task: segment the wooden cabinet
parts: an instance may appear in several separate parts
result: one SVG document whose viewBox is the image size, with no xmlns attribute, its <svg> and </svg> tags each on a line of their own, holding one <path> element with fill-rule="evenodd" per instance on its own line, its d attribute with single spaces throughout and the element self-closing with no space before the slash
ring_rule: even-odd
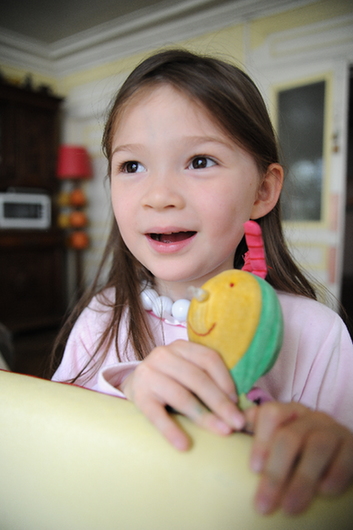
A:
<svg viewBox="0 0 353 530">
<path fill-rule="evenodd" d="M 11 368 L 16 371 L 41 376 L 45 358 L 49 353 L 53 337 L 59 328 L 66 309 L 66 250 L 63 232 L 53 227 L 47 230 L 30 230 L 0 229 L 0 320 L 12 333 L 15 349 L 15 363 Z M 58 183 L 55 175 L 58 138 L 59 115 L 61 99 L 47 94 L 23 89 L 0 82 L 0 191 L 4 192 L 10 188 L 24 188 L 33 192 L 44 191 L 52 198 L 57 189 Z"/>
<path fill-rule="evenodd" d="M 10 187 L 40 188 L 50 193 L 54 192 L 57 185 L 55 177 L 56 157 L 58 142 L 58 130 L 60 103 L 62 99 L 42 93 L 26 90 L 0 82 L 0 191 L 4 191 Z"/>
<path fill-rule="evenodd" d="M 61 231 L 17 231 L 1 230 L 0 235 L 0 269 L 1 273 L 0 284 L 1 288 L 0 297 L 0 319 L 14 334 L 49 327 L 58 326 L 65 310 L 66 291 L 65 284 L 65 254 L 64 237 Z"/>
</svg>

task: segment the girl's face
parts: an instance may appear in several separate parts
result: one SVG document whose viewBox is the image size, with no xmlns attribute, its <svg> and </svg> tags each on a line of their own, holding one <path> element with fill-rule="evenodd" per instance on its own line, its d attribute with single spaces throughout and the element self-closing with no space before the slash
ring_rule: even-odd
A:
<svg viewBox="0 0 353 530">
<path fill-rule="evenodd" d="M 256 165 L 252 157 L 230 140 L 222 130 L 213 122 L 206 110 L 187 96 L 168 85 L 163 85 L 134 97 L 122 113 L 113 136 L 112 150 L 111 192 L 113 209 L 122 237 L 130 251 L 155 277 L 159 294 L 166 294 L 175 299 L 186 296 L 186 289 L 189 285 L 200 286 L 209 278 L 222 271 L 232 268 L 235 251 L 243 235 L 243 223 L 251 217 L 256 217 L 260 179 Z"/>
</svg>

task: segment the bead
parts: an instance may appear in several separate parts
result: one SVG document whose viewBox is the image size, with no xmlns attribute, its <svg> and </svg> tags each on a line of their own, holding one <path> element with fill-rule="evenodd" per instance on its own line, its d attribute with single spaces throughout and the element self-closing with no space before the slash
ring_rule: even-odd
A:
<svg viewBox="0 0 353 530">
<path fill-rule="evenodd" d="M 164 318 L 169 315 L 171 314 L 172 307 L 173 303 L 171 299 L 169 297 L 163 296 L 158 297 L 153 301 L 152 306 L 152 310 L 155 314 L 156 316 Z"/>
<path fill-rule="evenodd" d="M 157 293 L 154 289 L 150 288 L 145 288 L 141 293 L 141 298 L 143 307 L 147 310 L 151 310 L 152 308 L 153 302 L 158 298 L 158 294 Z"/>
<path fill-rule="evenodd" d="M 182 322 L 186 321 L 187 317 L 188 310 L 190 305 L 190 301 L 186 299 L 179 299 L 173 304 L 172 309 L 172 316 L 176 319 Z"/>
<path fill-rule="evenodd" d="M 167 296 L 159 296 L 155 290 L 149 287 L 145 287 L 142 291 L 140 296 L 144 309 L 151 311 L 158 317 L 166 319 L 167 322 L 185 324 L 190 303 L 190 301 L 186 299 L 181 299 L 174 302 Z"/>
</svg>

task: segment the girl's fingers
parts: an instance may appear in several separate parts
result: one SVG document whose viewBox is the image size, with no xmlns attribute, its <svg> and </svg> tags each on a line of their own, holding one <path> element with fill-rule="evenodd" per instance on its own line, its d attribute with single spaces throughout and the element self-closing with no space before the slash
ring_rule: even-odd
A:
<svg viewBox="0 0 353 530">
<path fill-rule="evenodd" d="M 263 431 L 264 446 L 261 449 L 258 445 L 255 449 L 255 458 L 252 454 L 252 459 L 251 463 L 253 467 L 257 467 L 262 474 L 256 494 L 255 499 L 255 506 L 260 513 L 270 513 L 276 509 L 280 504 L 282 496 L 290 480 L 294 464 L 301 447 L 301 439 L 300 434 L 291 432 L 291 429 L 279 429 L 269 441 L 269 434 L 275 432 L 274 426 L 276 422 L 270 422 L 269 427 Z M 257 444 L 261 443 L 261 438 L 256 440 Z M 270 419 L 274 419 L 271 414 Z"/>
<path fill-rule="evenodd" d="M 304 511 L 309 505 L 318 489 L 320 481 L 326 470 L 329 464 L 333 459 L 340 445 L 340 439 L 333 433 L 326 430 L 313 432 L 309 435 L 306 441 L 305 448 L 301 455 L 298 465 L 294 471 L 287 489 L 283 497 L 282 506 L 287 513 L 295 514 Z"/>
<path fill-rule="evenodd" d="M 320 481 L 340 442 L 334 434 L 325 430 L 314 431 L 308 434 L 306 426 L 298 424 L 295 428 L 288 428 L 279 432 L 273 443 L 273 448 L 265 466 L 256 497 L 255 503 L 261 513 L 270 513 L 281 505 L 286 512 L 292 514 L 299 513 L 307 508 L 317 491 Z"/>
<path fill-rule="evenodd" d="M 176 449 L 185 450 L 190 446 L 190 440 L 184 431 L 179 427 L 166 410 L 166 406 L 168 399 L 164 400 L 157 397 L 155 389 L 164 383 L 159 381 L 160 376 L 152 371 L 141 363 L 125 380 L 122 390 L 127 398 L 134 403 L 147 418 Z M 145 374 L 150 377 L 150 387 L 144 386 L 144 378 Z"/>
<path fill-rule="evenodd" d="M 204 404 L 203 411 L 211 411 L 233 429 L 241 430 L 244 425 L 244 415 L 239 411 L 234 402 L 234 398 L 231 398 L 210 374 L 209 370 L 212 374 L 212 365 L 215 366 L 215 373 L 219 363 L 224 368 L 230 378 L 228 372 L 223 363 L 217 354 L 207 349 L 202 360 L 195 359 L 191 362 L 183 356 L 178 357 L 177 355 L 167 363 L 160 362 L 159 365 L 161 371 L 170 378 L 175 380 L 186 389 L 193 395 L 198 396 L 196 401 L 193 396 L 190 399 L 190 404 L 200 407 L 202 402 Z M 185 407 L 181 411 L 180 406 L 167 402 L 172 406 L 195 421 L 193 414 L 192 405 L 189 413 Z M 222 384 L 222 369 L 218 370 L 220 384 Z M 234 384 L 231 379 L 231 387 L 234 393 Z M 204 419 L 205 413 L 201 415 Z"/>
<path fill-rule="evenodd" d="M 328 468 L 319 486 L 319 490 L 322 494 L 331 495 L 337 495 L 342 493 L 353 481 L 353 435 L 347 430 L 342 427 L 347 432 L 338 451 L 336 452 L 334 460 Z"/>
<path fill-rule="evenodd" d="M 251 457 L 251 465 L 254 471 L 262 472 L 255 500 L 255 505 L 260 513 L 270 513 L 280 506 L 288 513 L 294 514 L 304 511 L 309 505 L 318 490 L 324 493 L 340 493 L 349 485 L 353 477 L 353 434 L 324 413 L 314 412 L 299 404 L 269 403 L 246 412 L 247 426 L 255 432 L 254 446 Z"/>
<path fill-rule="evenodd" d="M 157 429 L 164 436 L 168 442 L 178 450 L 183 451 L 187 450 L 191 444 L 191 440 L 183 430 L 179 427 L 171 416 L 161 404 L 157 402 L 153 402 L 148 405 L 148 413 L 146 415 L 151 422 Z"/>
<path fill-rule="evenodd" d="M 274 434 L 278 428 L 295 420 L 302 413 L 301 408 L 305 409 L 299 404 L 295 403 L 291 403 L 287 405 L 281 404 L 281 406 L 276 402 L 266 403 L 259 407 L 253 407 L 245 411 L 246 429 L 254 433 L 254 438 L 250 460 L 250 466 L 253 471 L 260 474 L 264 469 L 267 460 L 271 451 L 273 451 L 273 440 Z M 285 448 L 287 447 L 285 441 Z"/>
<path fill-rule="evenodd" d="M 141 411 L 174 446 L 178 449 L 186 449 L 188 444 L 186 435 L 167 413 L 165 407 L 168 405 L 189 418 L 199 426 L 221 435 L 226 435 L 231 433 L 233 428 L 216 415 L 211 412 L 187 389 L 176 381 L 164 374 L 156 372 L 145 366 L 141 371 L 146 373 L 138 373 L 138 369 L 135 370 L 132 392 L 127 386 L 125 387 L 127 394 Z M 143 386 L 143 379 L 148 375 L 149 383 L 149 387 Z"/>
<path fill-rule="evenodd" d="M 199 426 L 221 435 L 227 435 L 233 431 L 242 429 L 245 422 L 243 414 L 239 411 L 236 405 L 237 398 L 233 381 L 223 361 L 217 353 L 201 345 L 179 340 L 165 346 L 155 348 L 144 361 L 137 366 L 133 373 L 124 380 L 121 387 L 127 398 L 134 402 L 137 406 L 172 444 L 179 449 L 187 449 L 188 443 L 186 435 L 166 412 L 165 407 L 169 406 L 189 418 Z"/>
<path fill-rule="evenodd" d="M 234 383 L 229 371 L 218 353 L 213 350 L 202 345 L 186 341 L 178 340 L 173 343 L 175 354 L 194 364 L 208 374 L 218 387 L 221 389 L 235 402 L 237 401 L 237 396 Z"/>
</svg>

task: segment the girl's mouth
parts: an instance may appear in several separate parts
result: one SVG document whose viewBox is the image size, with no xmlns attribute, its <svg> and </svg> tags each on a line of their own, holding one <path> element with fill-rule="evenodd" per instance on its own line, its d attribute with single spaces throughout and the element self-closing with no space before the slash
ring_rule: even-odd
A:
<svg viewBox="0 0 353 530">
<path fill-rule="evenodd" d="M 174 243 L 186 240 L 192 237 L 197 232 L 191 231 L 180 231 L 182 232 L 160 233 L 151 233 L 149 234 L 150 238 L 156 241 L 167 244 L 172 243 Z"/>
</svg>

